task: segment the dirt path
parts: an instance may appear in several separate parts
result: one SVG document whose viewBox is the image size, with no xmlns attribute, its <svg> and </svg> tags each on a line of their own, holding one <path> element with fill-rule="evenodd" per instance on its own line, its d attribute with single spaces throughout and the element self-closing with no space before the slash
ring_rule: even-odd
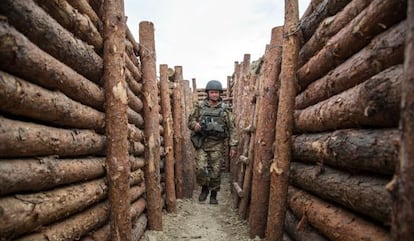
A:
<svg viewBox="0 0 414 241">
<path fill-rule="evenodd" d="M 204 203 L 199 203 L 198 200 L 199 189 L 195 190 L 193 199 L 177 200 L 177 213 L 171 214 L 164 212 L 163 217 L 163 231 L 147 231 L 140 240 L 143 241 L 223 241 L 262 240 L 258 238 L 254 239 L 249 239 L 247 221 L 240 219 L 235 211 L 232 207 L 232 202 L 228 180 L 228 173 L 222 175 L 222 181 L 221 190 L 218 194 L 219 205 L 209 205 L 209 199 Z"/>
</svg>

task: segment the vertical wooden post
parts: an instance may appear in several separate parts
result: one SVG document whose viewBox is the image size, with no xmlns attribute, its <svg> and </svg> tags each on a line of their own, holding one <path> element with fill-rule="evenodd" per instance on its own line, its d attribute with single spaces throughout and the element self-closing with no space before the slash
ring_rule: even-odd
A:
<svg viewBox="0 0 414 241">
<path fill-rule="evenodd" d="M 278 81 L 280 70 L 282 50 L 282 43 L 283 27 L 276 27 L 272 29 L 270 45 L 264 59 L 261 83 L 259 94 L 259 103 L 257 113 L 257 120 L 255 149 L 253 161 L 253 172 L 250 217 L 249 215 L 250 235 L 253 237 L 257 235 L 264 237 L 266 226 L 266 220 L 268 209 L 269 196 L 270 176 L 269 168 L 273 158 L 273 144 L 275 140 L 275 133 L 271 131 L 276 124 L 276 117 L 278 106 L 278 92 L 280 84 Z"/>
<path fill-rule="evenodd" d="M 131 240 L 132 236 L 131 231 L 130 204 L 129 191 L 129 176 L 130 172 L 127 135 L 128 135 L 127 123 L 127 103 L 128 103 L 124 68 L 125 68 L 124 56 L 125 54 L 125 36 L 126 22 L 124 14 L 124 5 L 123 1 L 107 0 L 104 5 L 104 34 L 105 38 L 104 47 L 104 82 L 106 103 L 105 108 L 106 114 L 105 119 L 106 123 L 107 151 L 106 164 L 109 187 L 108 197 L 110 205 L 110 216 L 111 240 Z"/>
<path fill-rule="evenodd" d="M 298 4 L 297 0 L 285 0 L 285 18 L 283 44 L 281 74 L 281 85 L 279 93 L 279 104 L 277 116 L 275 137 L 276 141 L 275 155 L 270 169 L 271 181 L 270 188 L 269 207 L 266 232 L 266 241 L 275 240 L 282 240 L 284 223 L 287 205 L 287 195 L 290 163 L 291 159 L 291 140 L 294 121 L 293 117 L 296 92 L 295 86 L 297 82 L 296 78 L 297 64 L 297 58 L 299 50 L 299 34 L 297 25 L 299 20 L 298 13 Z"/>
<path fill-rule="evenodd" d="M 414 223 L 414 199 L 412 194 L 414 191 L 414 107 L 414 58 L 413 54 L 414 48 L 414 1 L 408 1 L 407 19 L 408 25 L 408 31 L 405 49 L 405 58 L 404 67 L 405 77 L 402 82 L 401 118 L 400 123 L 401 134 L 400 161 L 395 180 L 394 185 L 389 185 L 391 193 L 396 195 L 394 196 L 392 220 L 392 232 L 393 240 L 398 241 L 409 240 L 414 237 L 414 228 L 412 224 Z"/>
<path fill-rule="evenodd" d="M 154 230 L 162 230 L 162 213 L 160 179 L 160 143 L 159 114 L 158 87 L 156 77 L 156 64 L 155 51 L 154 30 L 154 26 L 152 22 L 142 21 L 139 25 L 139 37 L 140 47 L 139 52 L 142 64 L 142 87 L 144 108 L 143 106 L 144 124 L 145 148 L 144 154 L 146 159 L 144 174 L 145 172 L 145 179 L 148 213 L 148 221 L 149 229 Z"/>
<path fill-rule="evenodd" d="M 198 97 L 197 88 L 196 79 L 194 78 L 192 78 L 192 88 L 193 92 L 192 97 L 193 95 L 193 101 L 194 103 L 198 101 Z"/>
<path fill-rule="evenodd" d="M 184 198 L 183 187 L 183 169 L 182 146 L 182 130 L 181 126 L 182 118 L 182 113 L 183 109 L 181 103 L 181 97 L 180 88 L 181 84 L 179 80 L 181 73 L 181 66 L 175 66 L 175 75 L 173 91 L 173 122 L 174 132 L 175 168 L 176 197 L 180 199 Z"/>
<path fill-rule="evenodd" d="M 194 171 L 195 167 L 194 163 L 194 155 L 195 155 L 190 138 L 191 132 L 187 126 L 187 122 L 192 106 L 191 90 L 190 89 L 188 80 L 181 80 L 181 93 L 183 108 L 184 106 L 182 123 L 183 143 L 182 142 L 183 148 L 183 190 L 185 198 L 192 198 L 194 187 L 194 177 L 195 173 Z"/>
<path fill-rule="evenodd" d="M 166 155 L 165 160 L 166 191 L 166 196 L 167 212 L 176 212 L 176 196 L 175 192 L 174 171 L 174 147 L 173 138 L 174 132 L 172 128 L 173 126 L 173 122 L 171 109 L 170 92 L 168 76 L 168 67 L 166 64 L 160 65 L 160 89 L 161 107 L 163 119 L 164 133 L 164 143 Z"/>
</svg>

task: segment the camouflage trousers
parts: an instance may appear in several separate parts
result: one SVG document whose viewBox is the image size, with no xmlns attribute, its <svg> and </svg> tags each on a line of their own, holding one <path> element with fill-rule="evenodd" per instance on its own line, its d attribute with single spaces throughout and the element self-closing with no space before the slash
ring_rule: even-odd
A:
<svg viewBox="0 0 414 241">
<path fill-rule="evenodd" d="M 223 153 L 222 150 L 205 150 L 201 148 L 197 150 L 196 159 L 196 178 L 198 185 L 202 186 L 207 185 L 211 191 L 212 190 L 219 191 L 221 182 L 221 165 L 223 157 Z"/>
</svg>

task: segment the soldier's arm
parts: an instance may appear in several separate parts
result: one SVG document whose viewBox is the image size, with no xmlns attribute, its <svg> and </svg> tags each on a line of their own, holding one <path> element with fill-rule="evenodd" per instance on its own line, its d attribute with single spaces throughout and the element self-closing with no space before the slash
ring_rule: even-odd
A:
<svg viewBox="0 0 414 241">
<path fill-rule="evenodd" d="M 187 124 L 189 129 L 191 130 L 195 130 L 197 125 L 200 125 L 198 124 L 199 116 L 199 108 L 198 103 L 196 103 L 190 114 L 188 118 L 188 122 Z"/>
<path fill-rule="evenodd" d="M 235 125 L 235 121 L 233 116 L 231 112 L 227 112 L 228 114 L 228 119 L 227 123 L 229 131 L 229 146 L 232 147 L 236 147 L 238 144 L 238 136 L 237 131 Z"/>
</svg>

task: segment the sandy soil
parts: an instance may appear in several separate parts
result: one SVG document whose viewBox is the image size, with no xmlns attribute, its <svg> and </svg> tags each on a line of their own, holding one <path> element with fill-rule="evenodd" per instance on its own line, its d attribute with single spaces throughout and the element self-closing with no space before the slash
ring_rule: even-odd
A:
<svg viewBox="0 0 414 241">
<path fill-rule="evenodd" d="M 177 200 L 177 213 L 171 214 L 164 212 L 163 217 L 163 231 L 146 231 L 140 241 L 221 241 L 262 240 L 259 238 L 249 239 L 247 221 L 240 219 L 235 211 L 232 207 L 232 202 L 228 180 L 228 174 L 222 174 L 222 181 L 221 190 L 218 194 L 219 205 L 209 205 L 209 199 L 204 203 L 199 203 L 198 200 L 199 189 L 195 190 L 193 199 Z"/>
</svg>

